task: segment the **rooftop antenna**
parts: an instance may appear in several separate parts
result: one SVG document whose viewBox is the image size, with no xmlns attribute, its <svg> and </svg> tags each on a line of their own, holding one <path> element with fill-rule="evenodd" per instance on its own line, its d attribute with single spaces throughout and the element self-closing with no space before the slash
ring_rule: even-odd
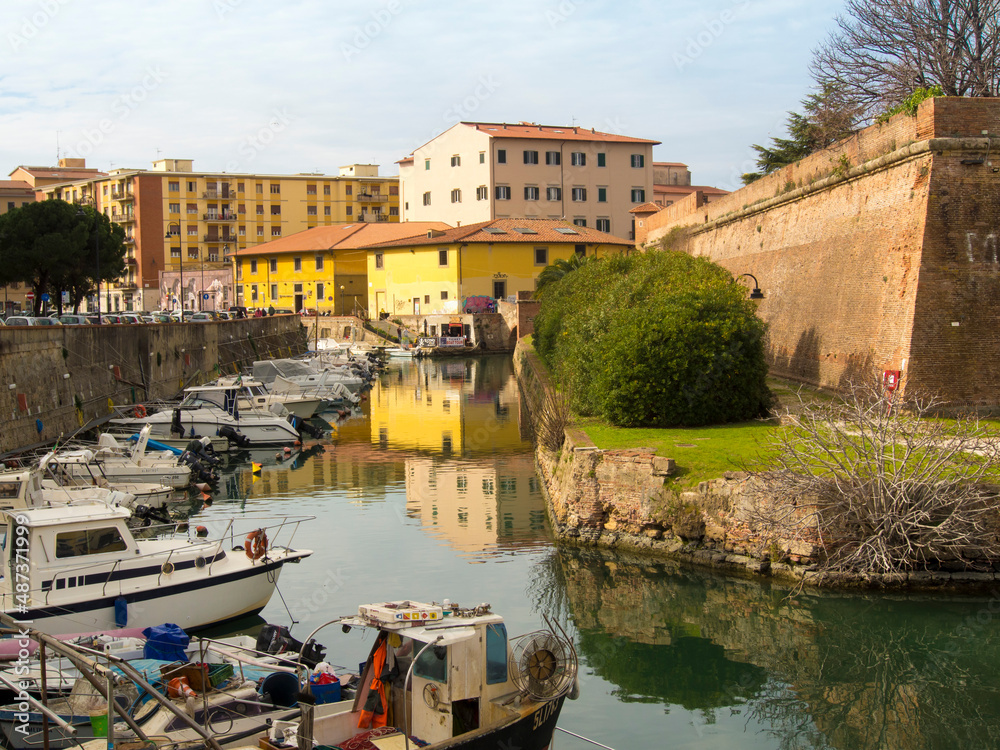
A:
<svg viewBox="0 0 1000 750">
<path fill-rule="evenodd" d="M 571 119 L 572 121 L 572 126 L 575 127 L 576 125 L 576 119 L 574 115 Z"/>
<path fill-rule="evenodd" d="M 60 157 L 59 135 L 60 131 L 56 130 L 56 146 L 57 144 L 56 164 L 58 164 Z"/>
<path fill-rule="evenodd" d="M 156 155 L 156 159 L 158 162 L 161 151 L 161 150 L 158 146 L 155 150 Z"/>
</svg>

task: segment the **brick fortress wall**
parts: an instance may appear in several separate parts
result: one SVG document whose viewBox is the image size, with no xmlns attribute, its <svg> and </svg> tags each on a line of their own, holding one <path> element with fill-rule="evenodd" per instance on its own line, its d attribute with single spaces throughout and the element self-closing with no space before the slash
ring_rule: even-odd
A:
<svg viewBox="0 0 1000 750">
<path fill-rule="evenodd" d="M 994 407 L 1000 404 L 1000 363 L 996 355 L 1000 338 L 1000 260 L 997 249 L 1000 200 L 1000 174 L 988 152 L 1000 149 L 1000 100 L 939 98 L 922 103 L 915 117 L 901 114 L 882 125 L 876 125 L 707 205 L 698 193 L 642 220 L 636 242 L 652 248 L 664 240 L 676 249 L 708 257 L 737 274 L 752 273 L 766 296 L 759 304 L 760 315 L 770 324 L 769 354 L 773 373 L 833 388 L 870 367 L 905 371 L 904 385 L 941 393 L 954 403 Z"/>
</svg>

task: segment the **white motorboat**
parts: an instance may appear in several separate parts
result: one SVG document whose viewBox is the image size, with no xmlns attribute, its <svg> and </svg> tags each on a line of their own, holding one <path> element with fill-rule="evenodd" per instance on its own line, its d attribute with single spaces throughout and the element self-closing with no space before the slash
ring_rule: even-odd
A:
<svg viewBox="0 0 1000 750">
<path fill-rule="evenodd" d="M 126 523 L 132 514 L 126 509 L 101 503 L 80 503 L 60 507 L 5 511 L 8 554 L 0 562 L 0 609 L 16 619 L 33 622 L 35 628 L 51 634 L 80 633 L 174 622 L 188 631 L 261 611 L 271 597 L 283 564 L 307 557 L 312 552 L 289 547 L 298 524 L 307 519 L 286 520 L 274 526 L 251 530 L 245 541 L 236 535 L 232 522 L 218 539 L 179 537 L 136 539 Z"/>
<path fill-rule="evenodd" d="M 94 486 L 74 487 L 49 486 L 41 467 L 0 472 L 0 511 L 18 511 L 34 508 L 61 506 L 79 502 L 100 502 L 131 507 L 135 501 L 135 496 L 123 491 Z"/>
<path fill-rule="evenodd" d="M 264 410 L 239 408 L 239 399 L 243 386 L 223 386 L 212 385 L 185 388 L 185 397 L 177 406 L 141 417 L 123 417 L 110 420 L 114 424 L 138 429 L 148 424 L 151 428 L 150 437 L 173 434 L 193 437 L 197 435 L 210 436 L 214 435 L 241 434 L 245 440 L 240 442 L 241 447 L 277 445 L 288 445 L 300 439 L 299 429 L 303 426 L 294 416 L 282 417 Z"/>
<path fill-rule="evenodd" d="M 63 474 L 73 479 L 87 481 L 96 476 L 103 476 L 109 483 L 149 483 L 167 486 L 171 488 L 185 488 L 191 483 L 191 468 L 178 462 L 176 456 L 164 457 L 148 457 L 141 453 L 132 455 L 122 455 L 100 448 L 94 449 L 65 450 L 49 454 L 45 459 L 55 472 Z"/>
<path fill-rule="evenodd" d="M 291 359 L 278 359 L 274 360 L 255 361 L 253 367 L 253 377 L 267 385 L 280 375 L 305 388 L 332 385 L 337 382 L 356 394 L 370 382 L 342 366 L 333 366 L 329 367 L 315 366 L 310 361 Z"/>
<path fill-rule="evenodd" d="M 240 410 L 255 409 L 269 411 L 280 414 L 281 412 L 271 408 L 277 406 L 300 419 L 310 419 L 324 405 L 324 399 L 318 396 L 285 392 L 269 389 L 265 384 L 250 377 L 236 376 L 217 380 L 215 385 L 236 387 L 242 386 L 239 397 L 239 406 Z"/>
</svg>

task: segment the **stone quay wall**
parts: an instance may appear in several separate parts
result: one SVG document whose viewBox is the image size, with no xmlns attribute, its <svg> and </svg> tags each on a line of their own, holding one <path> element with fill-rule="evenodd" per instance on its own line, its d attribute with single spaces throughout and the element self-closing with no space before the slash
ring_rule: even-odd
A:
<svg viewBox="0 0 1000 750">
<path fill-rule="evenodd" d="M 305 332 L 297 315 L 213 322 L 135 325 L 0 327 L 0 410 L 5 428 L 0 432 L 0 455 L 54 441 L 110 414 L 112 407 L 174 397 L 185 387 L 209 381 L 223 374 L 249 371 L 254 360 L 298 355 L 306 349 Z"/>
<path fill-rule="evenodd" d="M 758 312 L 769 325 L 769 358 L 773 374 L 836 389 L 870 369 L 902 371 L 903 387 L 943 395 L 953 406 L 1000 410 L 1000 256 L 997 237 L 1000 233 L 1000 99 L 937 98 L 922 102 L 915 116 L 900 114 L 710 203 L 696 193 L 672 206 L 637 220 L 637 243 L 648 248 L 664 245 L 716 261 L 736 275 L 754 274 L 764 294 Z"/>
<path fill-rule="evenodd" d="M 536 443 L 535 460 L 554 535 L 563 542 L 586 546 L 634 551 L 676 559 L 738 575 L 765 576 L 820 586 L 857 587 L 932 588 L 946 586 L 991 586 L 1000 579 L 1000 572 L 974 572 L 942 564 L 942 570 L 914 572 L 881 578 L 856 578 L 819 572 L 817 563 L 820 551 L 817 532 L 807 517 L 787 518 L 775 535 L 775 505 L 748 474 L 734 471 L 689 490 L 676 490 L 668 481 L 674 470 L 674 460 L 655 455 L 654 449 L 600 450 L 580 429 L 568 428 L 562 448 L 555 453 Z M 531 348 L 519 342 L 513 360 L 521 391 L 521 422 L 536 420 L 552 387 L 545 367 Z"/>
</svg>

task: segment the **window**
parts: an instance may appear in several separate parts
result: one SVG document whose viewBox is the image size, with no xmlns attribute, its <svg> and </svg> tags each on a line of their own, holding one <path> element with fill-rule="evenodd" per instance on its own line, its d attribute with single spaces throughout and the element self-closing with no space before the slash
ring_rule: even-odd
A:
<svg viewBox="0 0 1000 750">
<path fill-rule="evenodd" d="M 186 214 L 197 214 L 198 210 L 197 208 L 197 204 L 188 203 L 186 206 Z"/>
<path fill-rule="evenodd" d="M 245 185 L 242 181 L 237 184 L 237 191 L 241 193 L 245 192 Z"/>
<path fill-rule="evenodd" d="M 259 204 L 256 207 L 256 214 L 259 215 L 263 215 L 264 213 L 264 209 L 263 205 Z"/>
<path fill-rule="evenodd" d="M 187 228 L 187 236 L 197 236 L 198 232 L 197 225 L 189 225 Z"/>
<path fill-rule="evenodd" d="M 631 201 L 635 203 L 641 203 L 645 201 L 645 192 L 643 188 L 631 188 Z"/>
<path fill-rule="evenodd" d="M 61 532 L 56 535 L 56 558 L 62 558 L 98 554 L 125 550 L 127 546 L 118 529 L 113 527 L 97 529 L 83 529 L 75 531 Z"/>
<path fill-rule="evenodd" d="M 495 196 L 497 200 L 511 200 L 511 190 L 509 186 L 504 186 L 498 185 L 495 189 Z"/>
<path fill-rule="evenodd" d="M 281 209 L 280 205 L 273 205 L 270 207 L 270 211 L 271 215 L 280 215 L 281 211 Z"/>
<path fill-rule="evenodd" d="M 584 227 L 586 227 L 586 219 L 584 218 L 579 218 L 579 217 L 573 219 L 573 224 L 577 226 Z"/>
<path fill-rule="evenodd" d="M 296 294 L 301 294 L 303 290 L 303 285 L 300 283 L 295 283 L 293 286 L 293 292 Z"/>
<path fill-rule="evenodd" d="M 263 187 L 262 183 L 257 183 L 255 186 L 255 191 L 258 195 L 263 193 Z"/>
<path fill-rule="evenodd" d="M 188 181 L 187 184 L 187 191 L 190 192 L 196 192 L 197 190 L 197 186 L 195 181 Z"/>
<path fill-rule="evenodd" d="M 440 299 L 442 300 L 446 300 L 449 298 L 449 294 L 447 290 L 444 290 L 440 292 Z"/>
<path fill-rule="evenodd" d="M 302 269 L 301 261 L 301 257 L 293 257 L 293 270 L 299 273 Z"/>
<path fill-rule="evenodd" d="M 448 266 L 448 249 L 438 249 L 438 262 L 440 267 L 444 267 Z"/>
<path fill-rule="evenodd" d="M 631 154 L 631 166 L 634 168 L 640 168 L 644 167 L 644 154 Z"/>
<path fill-rule="evenodd" d="M 485 161 L 485 151 L 481 151 L 480 153 L 479 151 L 479 163 L 484 165 Z"/>
<path fill-rule="evenodd" d="M 345 209 L 345 214 L 350 217 L 353 213 L 353 207 L 351 206 L 346 206 Z"/>
<path fill-rule="evenodd" d="M 256 228 L 256 236 L 261 237 L 265 236 L 264 235 L 264 229 L 261 225 Z"/>
<path fill-rule="evenodd" d="M 307 184 L 306 195 L 317 195 L 317 186 L 314 184 Z"/>
<path fill-rule="evenodd" d="M 169 213 L 174 214 L 180 214 L 180 203 L 169 203 Z"/>
<path fill-rule="evenodd" d="M 453 189 L 451 192 L 451 203 L 461 203 L 461 189 Z"/>
<path fill-rule="evenodd" d="M 597 154 L 597 167 L 606 167 L 606 154 L 602 152 Z"/>
<path fill-rule="evenodd" d="M 323 194 L 326 195 L 331 195 L 331 188 L 329 184 L 325 184 L 323 187 Z"/>
<path fill-rule="evenodd" d="M 271 234 L 271 236 L 276 237 L 281 236 L 281 227 L 279 226 L 277 227 L 272 227 Z"/>
<path fill-rule="evenodd" d="M 460 155 L 453 155 L 450 160 L 451 164 L 451 167 L 457 167 L 461 165 L 461 159 Z"/>
<path fill-rule="evenodd" d="M 325 295 L 325 287 L 323 282 L 317 282 L 316 287 L 316 296 L 318 302 L 323 299 Z"/>
<path fill-rule="evenodd" d="M 269 262 L 270 272 L 275 273 L 277 272 L 277 260 L 272 258 L 273 259 L 269 259 Z"/>
<path fill-rule="evenodd" d="M 398 216 L 399 214 L 399 208 L 396 206 L 391 206 L 393 207 L 389 207 L 389 215 L 392 216 Z"/>
<path fill-rule="evenodd" d="M 526 200 L 535 201 L 539 200 L 540 189 L 536 186 L 526 186 L 524 189 L 524 199 Z"/>
<path fill-rule="evenodd" d="M 610 233 L 610 218 L 598 218 L 596 221 L 596 229 L 601 232 Z"/>
<path fill-rule="evenodd" d="M 546 154 L 545 161 L 546 165 L 560 165 L 561 161 L 561 155 L 559 151 L 547 151 Z"/>
<path fill-rule="evenodd" d="M 418 677 L 443 684 L 447 683 L 448 670 L 447 649 L 445 649 L 443 657 L 439 659 L 433 648 L 422 651 L 413 665 L 413 674 Z M 421 644 L 414 644 L 410 647 L 418 653 L 421 649 Z M 404 637 L 404 643 L 410 640 Z"/>
<path fill-rule="evenodd" d="M 238 214 L 244 214 L 245 216 L 246 210 L 245 204 L 238 204 Z"/>
<path fill-rule="evenodd" d="M 353 194 L 353 186 L 351 185 L 346 185 L 345 188 L 345 195 L 349 196 Z"/>
<path fill-rule="evenodd" d="M 329 206 L 325 206 L 324 209 L 324 216 L 331 216 L 331 207 Z"/>
<path fill-rule="evenodd" d="M 375 269 L 384 269 L 384 257 L 383 253 L 376 252 L 374 257 L 375 265 Z"/>
<path fill-rule="evenodd" d="M 316 216 L 317 214 L 317 207 L 315 206 L 307 206 L 307 215 L 310 216 Z"/>
<path fill-rule="evenodd" d="M 507 164 L 506 155 L 506 149 L 498 149 L 496 153 L 497 153 L 497 164 Z"/>
<path fill-rule="evenodd" d="M 587 200 L 586 195 L 586 189 L 581 187 L 573 187 L 572 190 L 572 201 L 577 202 L 584 202 Z"/>
<path fill-rule="evenodd" d="M 547 266 L 548 262 L 547 247 L 534 247 L 534 262 L 536 266 Z"/>
<path fill-rule="evenodd" d="M 269 190 L 271 194 L 280 194 L 280 184 L 276 183 L 269 183 Z"/>
<path fill-rule="evenodd" d="M 270 294 L 272 301 L 277 300 L 278 296 L 278 284 L 272 284 L 271 287 Z"/>
<path fill-rule="evenodd" d="M 428 159 L 425 159 L 425 170 L 430 170 L 431 161 L 428 157 Z"/>
<path fill-rule="evenodd" d="M 546 192 L 547 200 L 552 201 L 560 201 L 562 196 L 561 195 L 561 187 L 548 187 Z"/>
<path fill-rule="evenodd" d="M 256 259 L 252 259 L 250 262 L 250 273 L 253 275 L 257 274 L 257 265 L 258 261 Z"/>
<path fill-rule="evenodd" d="M 251 286 L 251 298 L 254 302 L 258 300 L 258 286 L 255 284 Z"/>
<path fill-rule="evenodd" d="M 577 244 L 574 248 L 575 254 L 580 257 L 585 257 L 586 251 L 586 246 L 583 244 Z"/>
<path fill-rule="evenodd" d="M 430 295 L 425 295 L 424 298 L 424 304 L 429 305 L 430 303 Z"/>
<path fill-rule="evenodd" d="M 571 157 L 571 165 L 574 166 L 581 167 L 586 166 L 586 154 L 583 152 L 572 152 Z"/>
<path fill-rule="evenodd" d="M 530 150 L 523 150 L 523 164 L 538 164 L 538 151 Z"/>
<path fill-rule="evenodd" d="M 426 191 L 423 195 L 423 205 L 427 206 L 431 205 L 431 193 Z"/>
<path fill-rule="evenodd" d="M 476 196 L 477 201 L 482 200 L 488 200 L 488 187 L 484 186 L 477 187 Z"/>
<path fill-rule="evenodd" d="M 244 226 L 240 226 L 239 229 L 239 236 L 246 236 L 246 227 Z"/>
</svg>

